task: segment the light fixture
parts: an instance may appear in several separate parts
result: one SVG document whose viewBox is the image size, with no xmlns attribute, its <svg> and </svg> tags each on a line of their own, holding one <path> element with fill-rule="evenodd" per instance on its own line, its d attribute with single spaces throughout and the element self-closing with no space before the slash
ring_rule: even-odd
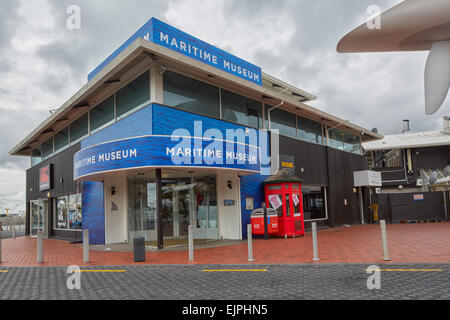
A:
<svg viewBox="0 0 450 320">
<path fill-rule="evenodd" d="M 111 189 L 111 195 L 114 196 L 116 192 L 116 190 L 114 186 L 112 186 Z"/>
<path fill-rule="evenodd" d="M 231 190 L 233 187 L 232 182 L 233 181 L 229 180 L 227 182 L 227 187 Z"/>
</svg>

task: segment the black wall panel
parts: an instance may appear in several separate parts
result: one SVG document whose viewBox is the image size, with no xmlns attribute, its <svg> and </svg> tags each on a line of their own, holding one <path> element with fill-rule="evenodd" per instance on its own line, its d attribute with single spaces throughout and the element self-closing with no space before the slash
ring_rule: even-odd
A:
<svg viewBox="0 0 450 320">
<path fill-rule="evenodd" d="M 353 171 L 367 170 L 367 164 L 366 157 L 359 155 L 341 151 L 333 148 L 327 147 L 328 170 L 329 176 L 329 187 L 328 204 L 330 223 L 335 226 L 339 226 L 345 224 L 356 224 L 360 223 L 360 217 L 359 194 L 353 192 L 354 186 Z M 345 205 L 345 199 L 347 199 L 347 205 Z"/>
<path fill-rule="evenodd" d="M 444 202 L 444 196 L 443 192 L 425 192 L 423 193 L 418 193 L 424 195 L 424 201 L 414 201 L 413 199 L 414 193 L 389 194 L 392 208 L 392 220 L 439 220 L 444 219 L 445 215 Z"/>
<path fill-rule="evenodd" d="M 52 197 L 67 194 L 74 193 L 78 190 L 76 184 L 73 180 L 73 155 L 80 150 L 80 144 L 76 144 L 68 149 L 45 161 L 27 170 L 26 175 L 27 186 L 26 195 L 27 202 L 31 200 L 43 199 L 47 199 L 47 194 L 49 191 Z M 39 191 L 39 169 L 47 165 L 52 163 L 53 167 L 52 181 L 53 189 L 46 191 Z"/>
<path fill-rule="evenodd" d="M 296 172 L 297 176 L 305 180 L 305 184 L 320 185 L 327 186 L 328 184 L 327 170 L 326 147 L 324 146 L 306 142 L 299 140 L 283 136 L 280 136 L 280 154 L 283 154 L 295 156 Z M 304 168 L 304 172 L 301 172 L 301 168 Z"/>
<path fill-rule="evenodd" d="M 328 186 L 328 212 L 329 220 L 328 224 L 339 226 L 345 224 L 360 224 L 360 213 L 359 194 L 353 192 L 354 185 L 353 176 L 353 171 L 367 170 L 367 162 L 365 156 L 355 154 L 320 145 L 310 143 L 291 138 L 280 136 L 280 154 L 294 155 L 296 159 L 296 174 L 305 180 L 305 184 L 320 185 Z M 363 200 L 367 204 L 368 200 L 366 195 Z M 347 205 L 344 204 L 344 199 L 347 199 Z M 367 210 L 368 205 L 365 206 L 365 213 Z M 301 172 L 301 168 L 304 168 L 304 172 Z"/>
</svg>

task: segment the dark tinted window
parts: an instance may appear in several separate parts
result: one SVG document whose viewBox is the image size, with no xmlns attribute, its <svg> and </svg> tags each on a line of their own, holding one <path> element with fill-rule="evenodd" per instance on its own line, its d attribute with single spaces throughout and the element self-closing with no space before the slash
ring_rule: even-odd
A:
<svg viewBox="0 0 450 320">
<path fill-rule="evenodd" d="M 247 126 L 257 128 L 262 128 L 262 103 L 230 92 L 222 89 L 222 118 L 226 120 L 234 122 Z"/>
<path fill-rule="evenodd" d="M 106 124 L 114 119 L 114 95 L 113 95 L 98 105 L 90 111 L 90 127 L 91 131 L 92 131 Z"/>
<path fill-rule="evenodd" d="M 142 104 L 150 100 L 150 77 L 149 70 L 117 92 L 116 96 L 117 98 L 117 116 L 119 117 Z"/>
<path fill-rule="evenodd" d="M 164 104 L 184 110 L 219 118 L 219 89 L 211 85 L 184 76 L 167 70 L 164 74 Z"/>
<path fill-rule="evenodd" d="M 56 134 L 54 138 L 55 140 L 55 153 L 63 149 L 68 146 L 69 142 L 69 132 L 68 127 Z"/>
</svg>

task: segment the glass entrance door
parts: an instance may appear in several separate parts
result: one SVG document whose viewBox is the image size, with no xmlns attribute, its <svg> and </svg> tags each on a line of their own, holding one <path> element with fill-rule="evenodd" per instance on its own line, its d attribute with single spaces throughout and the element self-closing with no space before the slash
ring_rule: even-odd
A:
<svg viewBox="0 0 450 320">
<path fill-rule="evenodd" d="M 144 236 L 147 241 L 157 241 L 156 192 L 156 185 L 153 179 L 137 178 L 130 178 L 128 185 L 128 200 L 129 204 L 128 213 L 128 238 L 131 243 L 136 236 Z"/>
<path fill-rule="evenodd" d="M 161 226 L 165 246 L 180 244 L 187 242 L 189 224 L 194 226 L 194 239 L 218 239 L 218 218 L 216 188 L 216 178 L 212 176 L 194 176 L 184 171 L 164 170 L 162 182 L 162 204 L 161 211 L 162 221 Z M 156 245 L 158 235 L 157 231 L 156 194 L 156 186 L 153 171 L 128 179 L 128 239 L 130 243 L 136 235 L 144 236 L 151 245 Z"/>
<path fill-rule="evenodd" d="M 46 233 L 46 217 L 48 209 L 48 200 L 38 200 L 36 201 L 32 201 L 30 205 L 30 236 L 35 237 L 38 235 L 38 232 L 42 232 L 45 237 Z"/>
</svg>

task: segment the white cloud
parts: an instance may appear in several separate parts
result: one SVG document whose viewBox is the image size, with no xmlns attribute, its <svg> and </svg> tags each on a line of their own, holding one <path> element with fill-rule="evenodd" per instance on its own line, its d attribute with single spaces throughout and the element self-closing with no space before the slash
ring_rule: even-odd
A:
<svg viewBox="0 0 450 320">
<path fill-rule="evenodd" d="M 183 0 L 179 1 L 171 1 L 168 9 L 164 15 L 165 20 L 170 24 L 182 30 L 218 47 L 249 61 L 254 60 L 256 53 L 260 51 L 270 50 L 275 54 L 280 54 L 280 50 L 291 41 L 296 29 L 295 17 L 285 10 L 280 10 L 276 11 L 270 10 L 264 11 L 264 15 L 257 19 L 252 12 L 246 12 L 244 16 L 235 16 L 231 17 L 227 14 L 230 8 L 231 2 L 226 0 L 219 0 L 215 1 L 205 0 Z"/>
</svg>

